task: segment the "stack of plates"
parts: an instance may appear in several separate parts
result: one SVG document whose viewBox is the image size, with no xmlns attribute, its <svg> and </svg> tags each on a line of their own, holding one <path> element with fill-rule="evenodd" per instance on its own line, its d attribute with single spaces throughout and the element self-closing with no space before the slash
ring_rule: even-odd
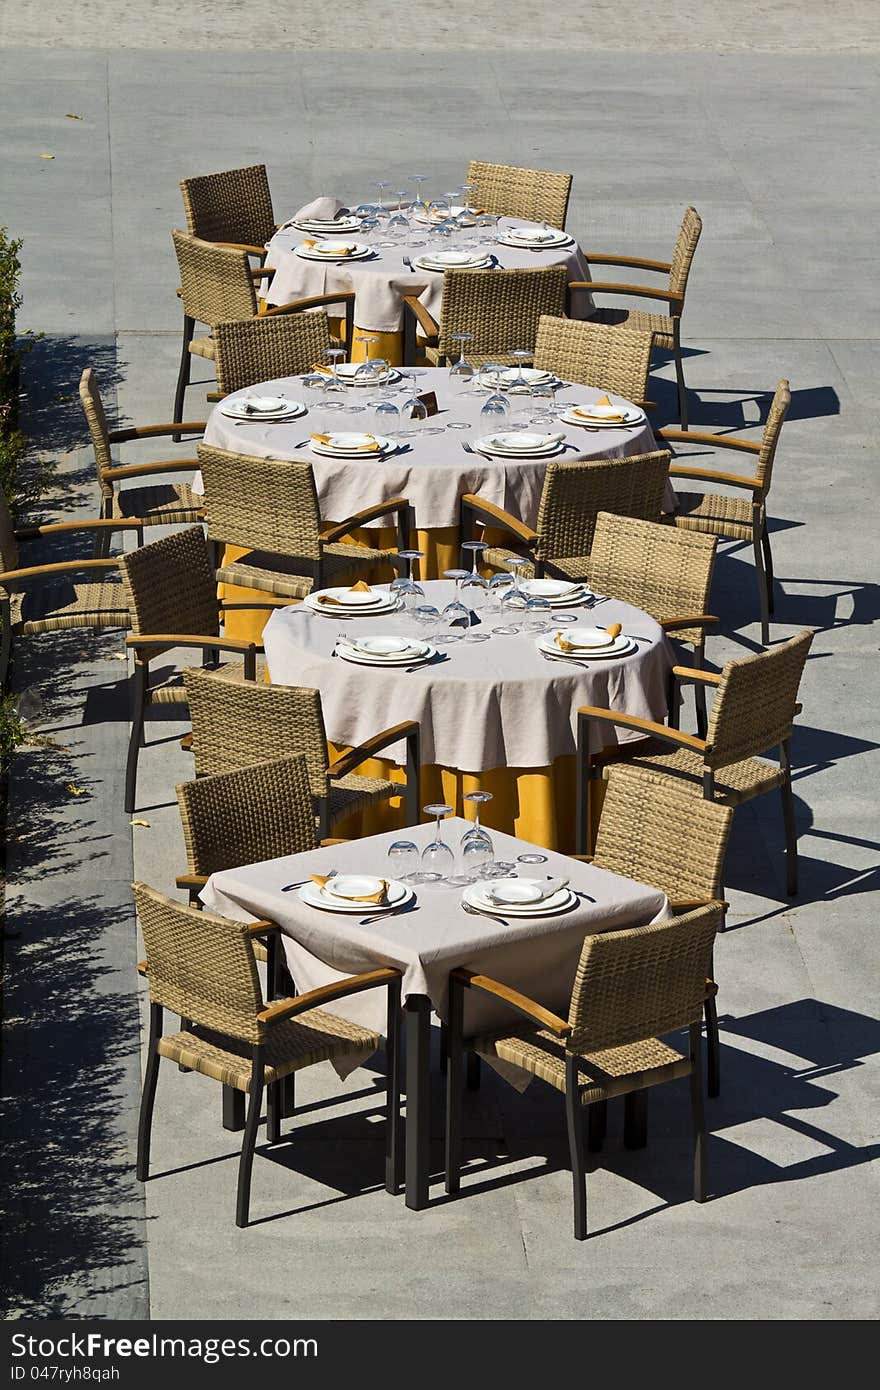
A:
<svg viewBox="0 0 880 1390">
<path fill-rule="evenodd" d="M 385 589 L 366 592 L 344 587 L 332 587 L 310 593 L 303 601 L 304 606 L 313 611 L 330 617 L 344 615 L 370 616 L 396 611 L 400 608 L 401 604 L 396 595 Z M 321 603 L 320 598 L 333 598 L 335 603 Z"/>
<path fill-rule="evenodd" d="M 362 259 L 373 255 L 372 248 L 362 243 L 356 242 L 347 242 L 333 239 L 315 243 L 312 247 L 299 246 L 295 248 L 295 254 L 302 258 L 318 261 L 345 261 Z"/>
<path fill-rule="evenodd" d="M 562 423 L 586 426 L 593 428 L 619 428 L 645 422 L 646 418 L 645 413 L 638 407 L 625 403 L 608 406 L 588 405 L 571 407 L 560 416 Z"/>
<path fill-rule="evenodd" d="M 338 379 L 346 385 L 369 386 L 374 388 L 378 385 L 394 382 L 400 379 L 400 372 L 390 367 L 378 375 L 374 373 L 368 377 L 363 373 L 359 378 L 358 370 L 367 364 L 361 363 L 345 362 L 336 364 L 336 374 Z"/>
<path fill-rule="evenodd" d="M 281 397 L 248 395 L 225 399 L 218 406 L 220 413 L 236 420 L 277 420 L 294 419 L 307 412 L 304 404 Z"/>
<path fill-rule="evenodd" d="M 364 665 L 394 668 L 427 662 L 436 654 L 436 648 L 430 644 L 416 639 L 399 638 L 395 636 L 376 635 L 362 638 L 340 638 L 336 648 L 337 655 L 344 660 Z"/>
<path fill-rule="evenodd" d="M 437 271 L 441 272 L 451 268 L 463 268 L 471 269 L 488 267 L 492 262 L 493 258 L 490 254 L 483 252 L 471 252 L 459 251 L 450 249 L 426 254 L 413 260 L 412 264 L 419 269 Z"/>
<path fill-rule="evenodd" d="M 536 458 L 558 455 L 565 447 L 563 436 L 558 434 L 535 433 L 524 431 L 510 431 L 479 437 L 474 444 L 474 449 L 485 456 Z"/>
<path fill-rule="evenodd" d="M 556 640 L 556 632 L 550 632 L 537 638 L 538 649 L 545 655 L 562 659 L 594 659 L 599 660 L 630 655 L 639 650 L 638 644 L 623 633 L 613 638 L 603 629 L 596 627 L 574 627 L 565 629 L 563 636 L 572 649 L 567 651 L 561 649 Z"/>
<path fill-rule="evenodd" d="M 544 886 L 537 880 L 509 878 L 471 884 L 462 892 L 462 900 L 478 911 L 495 914 L 502 912 L 504 916 L 530 917 L 556 914 L 568 910 L 578 901 L 575 893 L 567 886 L 548 896 L 544 896 Z"/>
<path fill-rule="evenodd" d="M 544 598 L 551 607 L 562 608 L 581 603 L 592 596 L 592 592 L 583 583 L 542 578 L 522 580 L 519 586 L 528 598 Z"/>
<path fill-rule="evenodd" d="M 572 244 L 573 240 L 564 230 L 551 228 L 518 226 L 505 230 L 497 239 L 504 244 L 532 249 L 552 249 Z"/>
<path fill-rule="evenodd" d="M 508 392 L 517 393 L 527 392 L 534 386 L 550 386 L 560 384 L 560 379 L 550 371 L 533 368 L 522 368 L 503 368 L 500 372 L 488 373 L 477 383 L 485 389 L 501 389 Z M 522 379 L 526 385 L 513 386 L 513 383 Z"/>
<path fill-rule="evenodd" d="M 328 444 L 311 437 L 309 447 L 313 453 L 326 457 L 376 459 L 384 456 L 398 447 L 396 441 L 388 437 L 352 432 L 332 432 L 327 435 Z"/>
<path fill-rule="evenodd" d="M 471 226 L 475 225 L 477 215 L 461 205 L 454 205 L 446 212 L 433 211 L 429 209 L 428 214 L 418 214 L 414 216 L 414 220 L 426 225 L 431 224 L 437 224 L 446 220 L 449 216 L 457 219 L 461 225 Z"/>
<path fill-rule="evenodd" d="M 324 236 L 342 235 L 358 231 L 361 225 L 360 219 L 351 215 L 334 220 L 328 219 L 315 219 L 295 220 L 290 223 L 290 227 L 309 233 Z"/>
<path fill-rule="evenodd" d="M 399 881 L 386 879 L 386 901 L 380 904 L 362 900 L 381 891 L 383 880 L 373 876 L 348 874 L 333 876 L 323 888 L 311 881 L 301 885 L 298 894 L 300 900 L 307 905 L 329 911 L 367 915 L 393 910 L 414 899 L 415 895 L 412 888 Z"/>
</svg>

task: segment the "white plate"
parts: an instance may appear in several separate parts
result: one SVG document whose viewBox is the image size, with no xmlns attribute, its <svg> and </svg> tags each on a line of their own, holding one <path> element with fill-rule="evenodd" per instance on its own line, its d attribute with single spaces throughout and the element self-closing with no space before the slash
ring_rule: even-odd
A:
<svg viewBox="0 0 880 1390">
<path fill-rule="evenodd" d="M 388 600 L 389 596 L 386 592 L 354 590 L 350 587 L 330 587 L 313 593 L 308 596 L 316 599 L 320 596 L 328 596 L 337 600 L 339 605 L 352 608 L 375 608 L 380 606 Z"/>
<path fill-rule="evenodd" d="M 383 594 L 380 604 L 357 607 L 342 604 L 324 605 L 317 602 L 318 594 L 308 594 L 303 601 L 304 606 L 311 611 L 326 617 L 339 619 L 343 617 L 370 617 L 383 615 L 398 611 L 402 606 L 402 601 L 389 594 Z M 342 591 L 325 590 L 320 592 L 334 594 Z"/>
<path fill-rule="evenodd" d="M 510 877 L 490 881 L 484 890 L 487 898 L 501 906 L 526 906 L 548 901 L 563 890 L 559 887 L 552 893 L 547 891 L 548 882 L 529 878 Z"/>
<path fill-rule="evenodd" d="M 353 217 L 347 217 L 336 221 L 310 220 L 295 221 L 290 224 L 290 228 L 321 236 L 330 236 L 358 231 L 361 224 L 360 219 Z"/>
<path fill-rule="evenodd" d="M 571 601 L 576 598 L 585 596 L 587 592 L 583 583 L 544 578 L 539 579 L 529 579 L 522 581 L 520 587 L 530 597 Z"/>
<path fill-rule="evenodd" d="M 320 889 L 311 880 L 299 888 L 298 895 L 302 902 L 312 907 L 327 911 L 354 914 L 365 916 L 388 911 L 412 900 L 415 896 L 412 888 L 398 881 L 389 879 L 387 894 L 389 900 L 386 904 L 360 903 L 348 903 L 341 899 L 335 899 Z"/>
<path fill-rule="evenodd" d="M 503 235 L 517 244 L 532 246 L 548 246 L 573 239 L 564 230 L 550 227 L 545 228 L 534 226 L 516 226 L 504 230 Z"/>
<path fill-rule="evenodd" d="M 568 410 L 559 417 L 562 423 L 585 426 L 592 428 L 619 428 L 645 422 L 646 417 L 643 411 L 634 406 L 611 407 L 615 413 L 624 415 L 624 420 L 606 420 L 599 416 L 593 417 L 575 415 L 573 409 Z"/>
<path fill-rule="evenodd" d="M 323 885 L 319 890 L 323 896 L 332 900 L 339 899 L 349 902 L 364 899 L 364 897 L 378 893 L 383 888 L 383 878 L 360 874 L 336 874 L 329 881 L 330 886 Z"/>
<path fill-rule="evenodd" d="M 249 421 L 294 419 L 306 413 L 306 407 L 302 402 L 289 401 L 279 397 L 254 397 L 246 399 L 239 397 L 232 400 L 221 401 L 218 407 L 221 414 L 230 418 Z M 263 403 L 258 407 L 257 402 L 265 403 L 269 401 L 277 402 L 271 409 Z M 246 409 L 246 405 L 251 405 L 251 410 Z"/>
<path fill-rule="evenodd" d="M 415 258 L 412 263 L 416 267 L 423 270 L 442 271 L 452 268 L 472 269 L 483 268 L 491 264 L 492 259 L 490 255 L 469 254 L 462 252 L 448 252 L 442 251 L 432 255 L 427 255 Z"/>
<path fill-rule="evenodd" d="M 374 253 L 371 247 L 358 243 L 354 243 L 355 249 L 348 254 L 334 254 L 306 248 L 301 245 L 295 248 L 294 254 L 302 258 L 317 261 L 335 263 L 346 263 L 350 261 L 371 257 Z"/>
<path fill-rule="evenodd" d="M 577 901 L 577 897 L 572 890 L 566 887 L 550 897 L 538 903 L 519 906 L 498 903 L 488 897 L 486 887 L 479 883 L 470 885 L 463 890 L 462 899 L 480 911 L 496 915 L 530 917 L 534 916 L 553 915 L 565 910 Z"/>
<path fill-rule="evenodd" d="M 555 642 L 555 634 L 551 633 L 538 638 L 536 643 L 538 650 L 552 658 L 589 661 L 595 661 L 633 654 L 640 649 L 639 645 L 623 634 L 609 641 L 606 646 L 586 648 L 578 647 L 568 652 L 562 650 Z M 568 639 L 570 628 L 565 634 Z"/>
<path fill-rule="evenodd" d="M 311 438 L 308 446 L 311 451 L 322 456 L 349 459 L 353 458 L 376 459 L 389 452 L 396 450 L 398 446 L 397 441 L 383 436 L 373 436 L 379 446 L 376 450 L 361 449 L 350 443 L 336 446 L 326 445 Z M 331 432 L 331 436 L 348 440 L 355 439 L 364 439 L 364 435 L 355 435 L 349 432 Z"/>
<path fill-rule="evenodd" d="M 492 373 L 487 375 L 494 384 L 504 387 L 508 387 L 521 376 L 529 386 L 540 385 L 548 385 L 557 380 L 555 374 L 548 370 L 525 367 L 521 371 L 515 367 L 503 369 L 500 373 Z"/>
<path fill-rule="evenodd" d="M 425 649 L 419 653 L 395 657 L 381 657 L 367 654 L 359 651 L 346 641 L 340 641 L 337 646 L 337 654 L 339 658 L 350 663 L 391 669 L 427 663 L 436 655 L 436 648 L 429 644 L 418 644 Z"/>
<path fill-rule="evenodd" d="M 400 373 L 394 369 L 388 369 L 379 376 L 374 376 L 367 380 L 357 377 L 358 370 L 364 363 L 338 363 L 336 373 L 339 379 L 347 384 L 375 386 L 379 384 L 386 384 L 400 379 Z"/>
<path fill-rule="evenodd" d="M 387 635 L 371 635 L 353 639 L 347 643 L 357 654 L 386 659 L 418 658 L 424 656 L 428 646 L 427 642 Z"/>
<path fill-rule="evenodd" d="M 551 452 L 557 452 L 564 447 L 564 442 L 556 435 L 538 434 L 526 432 L 502 432 L 495 434 L 482 436 L 476 440 L 473 447 L 482 453 L 497 454 L 510 457 L 524 457 L 543 456 Z"/>
</svg>

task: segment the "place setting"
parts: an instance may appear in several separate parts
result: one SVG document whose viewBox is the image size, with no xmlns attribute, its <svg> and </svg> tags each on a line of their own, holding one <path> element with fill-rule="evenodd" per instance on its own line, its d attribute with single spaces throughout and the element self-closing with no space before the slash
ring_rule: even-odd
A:
<svg viewBox="0 0 880 1390">
<path fill-rule="evenodd" d="M 556 249 L 565 246 L 570 246 L 574 244 L 573 238 L 563 230 L 542 225 L 526 226 L 522 225 L 506 228 L 498 234 L 496 240 L 503 245 L 536 251 Z"/>
<path fill-rule="evenodd" d="M 300 243 L 293 251 L 298 258 L 319 262 L 323 261 L 338 262 L 370 259 L 376 257 L 377 253 L 373 248 L 363 242 L 331 239 L 307 240 Z"/>
<path fill-rule="evenodd" d="M 298 889 L 297 896 L 306 906 L 327 912 L 353 916 L 365 913 L 358 925 L 369 925 L 389 915 L 394 915 L 416 904 L 416 895 L 411 885 L 397 880 L 363 874 L 341 874 L 333 871 L 328 874 L 312 874 Z"/>
<path fill-rule="evenodd" d="M 539 388 L 556 388 L 564 385 L 561 379 L 552 371 L 530 367 L 509 367 L 495 366 L 478 374 L 473 384 L 481 391 L 502 391 L 508 394 L 528 394 Z"/>
<path fill-rule="evenodd" d="M 308 440 L 308 446 L 311 452 L 322 457 L 343 459 L 374 458 L 381 459 L 400 451 L 403 446 L 396 440 L 388 437 L 365 432 L 345 431 L 331 431 L 324 433 L 313 433 Z"/>
<path fill-rule="evenodd" d="M 554 457 L 564 452 L 569 447 L 562 433 L 542 433 L 523 430 L 503 431 L 478 437 L 471 447 L 473 451 L 486 457 L 511 458 L 537 458 Z"/>
<path fill-rule="evenodd" d="M 303 599 L 302 606 L 309 611 L 332 617 L 370 617 L 399 611 L 403 605 L 403 600 L 398 594 L 387 588 L 373 588 L 364 581 L 358 581 L 354 586 L 331 587 L 310 593 Z"/>
<path fill-rule="evenodd" d="M 495 258 L 490 252 L 443 249 L 435 252 L 428 252 L 412 259 L 412 265 L 420 270 L 443 272 L 449 269 L 478 269 L 487 268 L 493 265 Z"/>
<path fill-rule="evenodd" d="M 273 422 L 293 420 L 307 414 L 307 408 L 304 403 L 281 396 L 249 395 L 243 397 L 239 396 L 225 399 L 219 402 L 218 409 L 221 414 L 236 421 Z"/>
<path fill-rule="evenodd" d="M 589 662 L 629 656 L 639 651 L 639 644 L 636 639 L 622 632 L 621 624 L 615 623 L 606 628 L 575 626 L 552 630 L 536 638 L 537 650 L 547 659 L 585 665 Z"/>
<path fill-rule="evenodd" d="M 344 632 L 339 632 L 331 655 L 349 663 L 381 669 L 414 669 L 429 663 L 438 656 L 437 647 L 426 641 L 389 634 L 373 634 L 361 637 Z"/>
<path fill-rule="evenodd" d="M 646 423 L 647 418 L 644 410 L 627 402 L 613 403 L 606 393 L 594 402 L 582 405 L 569 405 L 559 418 L 562 423 L 588 428 L 592 430 L 629 428 Z"/>
</svg>

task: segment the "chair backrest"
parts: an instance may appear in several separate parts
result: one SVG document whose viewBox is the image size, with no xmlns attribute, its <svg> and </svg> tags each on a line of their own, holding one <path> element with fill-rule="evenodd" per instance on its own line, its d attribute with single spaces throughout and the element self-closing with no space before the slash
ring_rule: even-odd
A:
<svg viewBox="0 0 880 1390">
<path fill-rule="evenodd" d="M 539 538 L 536 554 L 543 561 L 590 556 L 597 516 L 600 510 L 631 517 L 655 520 L 659 518 L 670 459 L 669 452 L 658 451 L 620 459 L 582 460 L 549 463 L 545 475 L 536 528 Z"/>
<path fill-rule="evenodd" d="M 275 222 L 266 168 L 261 164 L 180 180 L 188 231 L 194 236 L 207 241 L 245 244 L 262 248 L 275 232 Z"/>
<path fill-rule="evenodd" d="M 562 229 L 565 225 L 572 182 L 571 174 L 477 161 L 470 161 L 467 171 L 467 182 L 476 186 L 476 192 L 470 196 L 472 205 L 485 208 L 495 214 L 521 218 L 533 221 L 545 221 L 552 226 Z"/>
<path fill-rule="evenodd" d="M 201 526 L 185 528 L 119 556 L 120 575 L 131 617 L 133 635 L 180 635 L 219 636 L 219 623 L 216 581 Z"/>
<path fill-rule="evenodd" d="M 722 871 L 733 813 L 731 808 L 698 797 L 667 774 L 616 763 L 609 769 L 593 858 L 594 866 L 660 889 L 671 899 L 696 900 L 718 899 L 721 895 Z"/>
<path fill-rule="evenodd" d="M 311 850 L 317 847 L 314 807 L 304 756 L 296 755 L 179 785 L 176 789 L 186 850 L 189 873 L 204 874 Z"/>
<path fill-rule="evenodd" d="M 214 324 L 212 334 L 215 346 L 214 358 L 218 391 L 225 394 L 262 382 L 308 372 L 314 362 L 322 362 L 324 352 L 330 345 L 329 320 L 324 310 L 267 317 L 263 316 Z"/>
<path fill-rule="evenodd" d="M 643 609 L 659 620 L 707 613 L 717 542 L 715 536 L 603 512 L 597 516 L 590 559 L 590 581 L 595 589 Z M 677 630 L 674 635 L 680 640 L 702 645 L 704 634 L 700 627 Z"/>
<path fill-rule="evenodd" d="M 586 1053 L 626 1046 L 695 1022 L 701 1018 L 714 938 L 722 920 L 723 906 L 719 903 L 697 909 L 677 918 L 630 929 L 589 936 L 584 941 L 571 998 L 568 1022 L 573 1026 L 568 1045 L 573 1052 Z"/>
<path fill-rule="evenodd" d="M 79 385 L 79 394 L 89 430 L 95 459 L 98 480 L 103 496 L 112 497 L 113 493 L 112 484 L 103 478 L 104 471 L 112 467 L 111 444 L 107 419 L 95 372 L 91 367 L 86 367 L 82 372 Z"/>
<path fill-rule="evenodd" d="M 685 211 L 674 249 L 671 264 L 669 287 L 672 293 L 685 297 L 690 269 L 702 229 L 702 220 L 695 209 L 690 206 Z"/>
<path fill-rule="evenodd" d="M 144 939 L 151 1002 L 165 1007 L 197 1024 L 252 1044 L 261 1042 L 266 1031 L 255 1016 L 264 1006 L 248 923 L 233 921 L 177 902 L 141 882 L 133 883 L 134 899 Z"/>
<path fill-rule="evenodd" d="M 257 313 L 257 298 L 246 252 L 216 245 L 173 228 L 172 235 L 178 262 L 185 314 L 198 322 L 213 327 L 217 322 L 255 317 Z"/>
<path fill-rule="evenodd" d="M 641 404 L 647 397 L 647 385 L 653 341 L 653 334 L 632 329 L 542 315 L 539 322 L 533 361 L 535 367 L 553 371 L 564 380 L 581 383 Z"/>
<path fill-rule="evenodd" d="M 442 356 L 458 357 L 459 347 L 450 341 L 453 334 L 470 333 L 474 340 L 466 345 L 466 357 L 479 363 L 489 357 L 504 358 L 511 348 L 534 349 L 540 317 L 546 314 L 560 315 L 565 312 L 568 273 L 564 266 L 485 271 L 475 270 L 449 270 L 444 275 L 439 334 L 439 350 Z"/>
<path fill-rule="evenodd" d="M 321 556 L 319 504 L 312 467 L 308 460 L 284 460 L 246 456 L 199 444 L 197 450 L 204 481 L 205 522 L 211 539 L 283 556 L 295 563 L 303 560 L 310 569 Z"/>
<path fill-rule="evenodd" d="M 328 759 L 327 742 L 319 690 L 248 681 L 233 681 L 216 672 L 190 667 L 183 673 L 192 727 L 196 777 L 230 772 L 296 753 L 304 757 L 312 795 L 326 796 Z"/>
<path fill-rule="evenodd" d="M 769 489 L 776 452 L 783 423 L 788 413 L 791 403 L 790 385 L 788 380 L 783 379 L 778 382 L 764 428 L 761 444 L 761 450 L 757 457 L 757 465 L 755 474 L 760 480 L 765 490 Z"/>
<path fill-rule="evenodd" d="M 708 748 L 704 758 L 708 768 L 718 768 L 769 751 L 790 737 L 801 676 L 814 635 L 813 630 L 804 630 L 783 644 L 749 657 L 725 663 L 713 703 L 706 736 Z"/>
</svg>

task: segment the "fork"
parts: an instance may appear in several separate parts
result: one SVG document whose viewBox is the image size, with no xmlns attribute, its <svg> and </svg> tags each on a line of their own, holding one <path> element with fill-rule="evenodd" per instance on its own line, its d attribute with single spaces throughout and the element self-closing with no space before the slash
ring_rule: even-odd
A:
<svg viewBox="0 0 880 1390">
<path fill-rule="evenodd" d="M 564 657 L 554 657 L 542 652 L 541 654 L 545 660 L 555 664 L 569 664 L 578 666 L 584 669 L 589 669 L 589 663 L 585 661 Z"/>
<path fill-rule="evenodd" d="M 415 269 L 409 256 L 404 255 L 402 259 L 403 259 L 403 263 L 411 272 L 415 273 Z"/>
<path fill-rule="evenodd" d="M 509 926 L 509 921 L 495 914 L 474 907 L 470 904 L 462 900 L 460 904 L 463 911 L 470 915 L 476 915 L 487 918 L 494 921 L 503 926 Z"/>
<path fill-rule="evenodd" d="M 310 879 L 305 879 L 282 887 L 281 892 L 287 892 L 299 887 L 310 881 Z M 336 876 L 338 872 L 335 868 L 330 870 L 326 877 L 328 880 Z"/>
<path fill-rule="evenodd" d="M 476 452 L 470 444 L 466 441 L 462 441 L 461 448 L 466 452 L 470 454 L 474 454 Z"/>
<path fill-rule="evenodd" d="M 363 926 L 371 924 L 376 921 L 397 915 L 413 906 L 412 899 L 391 909 L 365 918 L 360 920 L 359 925 Z"/>
</svg>

